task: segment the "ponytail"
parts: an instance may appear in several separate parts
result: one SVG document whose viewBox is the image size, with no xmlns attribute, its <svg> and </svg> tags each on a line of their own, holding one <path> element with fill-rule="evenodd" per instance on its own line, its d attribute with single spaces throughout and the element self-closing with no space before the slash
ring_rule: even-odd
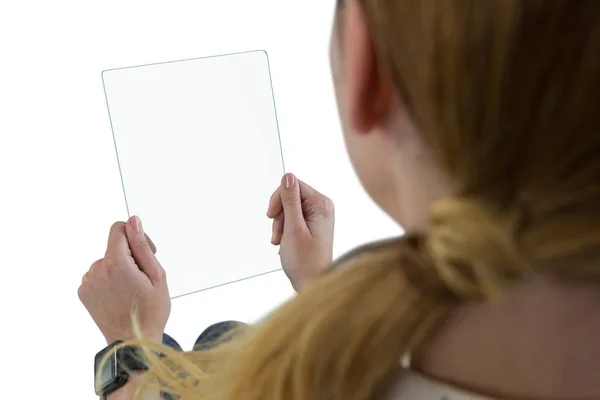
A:
<svg viewBox="0 0 600 400">
<path fill-rule="evenodd" d="M 385 382 L 394 371 L 400 371 L 400 361 L 403 355 L 421 342 L 447 308 L 438 298 L 428 297 L 412 286 L 402 266 L 419 260 L 419 254 L 410 246 L 407 237 L 365 248 L 334 272 L 308 287 L 295 299 L 286 304 L 260 326 L 238 360 L 240 366 L 231 382 L 232 386 L 231 398 L 258 399 L 370 399 L 385 387 Z"/>
<path fill-rule="evenodd" d="M 209 351 L 182 353 L 171 352 L 150 370 L 165 389 L 184 400 L 292 400 L 311 399 L 370 400 L 386 390 L 388 381 L 402 374 L 401 359 L 422 345 L 451 309 L 463 301 L 495 300 L 508 284 L 521 278 L 526 270 L 512 239 L 517 213 L 509 213 L 507 218 L 499 218 L 472 200 L 454 199 L 437 202 L 431 209 L 430 230 L 427 235 L 410 235 L 365 246 L 340 259 L 332 272 L 315 282 L 243 336 Z M 183 370 L 187 373 L 166 373 L 164 365 L 168 360 L 171 370 Z"/>
</svg>

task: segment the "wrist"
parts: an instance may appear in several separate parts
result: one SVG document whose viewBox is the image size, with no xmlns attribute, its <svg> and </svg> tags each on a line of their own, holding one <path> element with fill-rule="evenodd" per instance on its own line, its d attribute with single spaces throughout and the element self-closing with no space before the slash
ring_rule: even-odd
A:
<svg viewBox="0 0 600 400">
<path fill-rule="evenodd" d="M 306 286 L 315 280 L 320 275 L 316 274 L 313 276 L 308 276 L 291 280 L 291 284 L 294 290 L 298 293 Z"/>
<path fill-rule="evenodd" d="M 134 398 L 139 380 L 145 373 L 144 371 L 135 371 L 130 374 L 128 381 L 124 386 L 107 396 L 107 400 L 130 400 Z M 159 397 L 152 397 L 153 399 Z M 158 390 L 155 391 L 158 392 Z"/>
<path fill-rule="evenodd" d="M 292 279 L 290 278 L 290 282 L 295 291 L 298 292 L 304 288 L 307 285 L 311 283 L 316 280 L 327 272 L 331 263 L 327 263 L 324 267 L 317 268 L 310 271 L 302 271 L 305 273 Z"/>
</svg>

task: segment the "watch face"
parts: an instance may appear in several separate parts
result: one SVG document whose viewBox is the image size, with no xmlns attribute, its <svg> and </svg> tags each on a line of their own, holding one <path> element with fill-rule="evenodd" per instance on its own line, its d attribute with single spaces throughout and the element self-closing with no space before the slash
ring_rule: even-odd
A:
<svg viewBox="0 0 600 400">
<path fill-rule="evenodd" d="M 98 381 L 97 380 L 99 377 L 100 381 L 100 389 L 104 389 L 113 382 L 117 376 L 117 364 L 116 366 L 117 358 L 116 354 L 113 350 L 115 346 L 109 346 L 104 350 L 96 355 L 95 362 L 95 379 L 94 386 L 96 386 Z M 106 355 L 112 353 L 106 361 L 107 362 L 103 363 Z"/>
<path fill-rule="evenodd" d="M 110 383 L 115 376 L 116 374 L 116 364 L 115 366 L 116 357 L 113 356 L 108 359 L 106 363 L 103 367 L 101 371 L 101 383 L 103 387 Z"/>
</svg>

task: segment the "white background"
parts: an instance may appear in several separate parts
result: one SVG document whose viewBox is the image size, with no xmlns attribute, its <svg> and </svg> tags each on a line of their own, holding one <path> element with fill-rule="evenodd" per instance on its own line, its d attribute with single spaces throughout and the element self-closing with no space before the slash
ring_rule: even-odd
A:
<svg viewBox="0 0 600 400">
<path fill-rule="evenodd" d="M 337 211 L 336 256 L 359 243 L 401 232 L 368 199 L 357 182 L 345 154 L 332 91 L 328 60 L 328 46 L 334 1 L 308 0 L 299 3 L 283 0 L 208 0 L 156 2 L 107 1 L 39 1 L 0 2 L 0 260 L 2 271 L 0 295 L 0 339 L 2 343 L 2 398 L 93 399 L 93 355 L 104 346 L 102 337 L 76 296 L 81 277 L 92 262 L 103 255 L 109 224 L 126 216 L 100 75 L 103 69 L 258 49 L 269 51 L 286 168 L 335 200 Z M 283 274 L 278 273 L 175 300 L 167 331 L 188 349 L 199 332 L 211 323 L 225 319 L 253 321 L 293 294 Z"/>
</svg>

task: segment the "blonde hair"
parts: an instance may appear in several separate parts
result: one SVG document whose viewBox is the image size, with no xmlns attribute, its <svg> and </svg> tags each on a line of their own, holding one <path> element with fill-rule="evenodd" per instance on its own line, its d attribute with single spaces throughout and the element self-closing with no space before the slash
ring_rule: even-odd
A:
<svg viewBox="0 0 600 400">
<path fill-rule="evenodd" d="M 131 342 L 167 355 L 160 359 L 147 352 L 151 367 L 143 383 L 160 386 L 184 400 L 333 399 L 356 400 L 371 399 L 385 389 L 389 378 L 398 371 L 401 357 L 422 345 L 453 307 L 466 301 L 494 301 L 512 284 L 540 271 L 564 279 L 598 279 L 600 273 L 600 112 L 596 109 L 600 103 L 600 2 L 596 0 L 362 0 L 382 74 L 390 76 L 437 162 L 457 188 L 456 197 L 431 204 L 429 229 L 422 235 L 411 235 L 362 247 L 339 261 L 339 265 L 245 334 L 210 351 L 179 353 L 144 340 Z"/>
</svg>

